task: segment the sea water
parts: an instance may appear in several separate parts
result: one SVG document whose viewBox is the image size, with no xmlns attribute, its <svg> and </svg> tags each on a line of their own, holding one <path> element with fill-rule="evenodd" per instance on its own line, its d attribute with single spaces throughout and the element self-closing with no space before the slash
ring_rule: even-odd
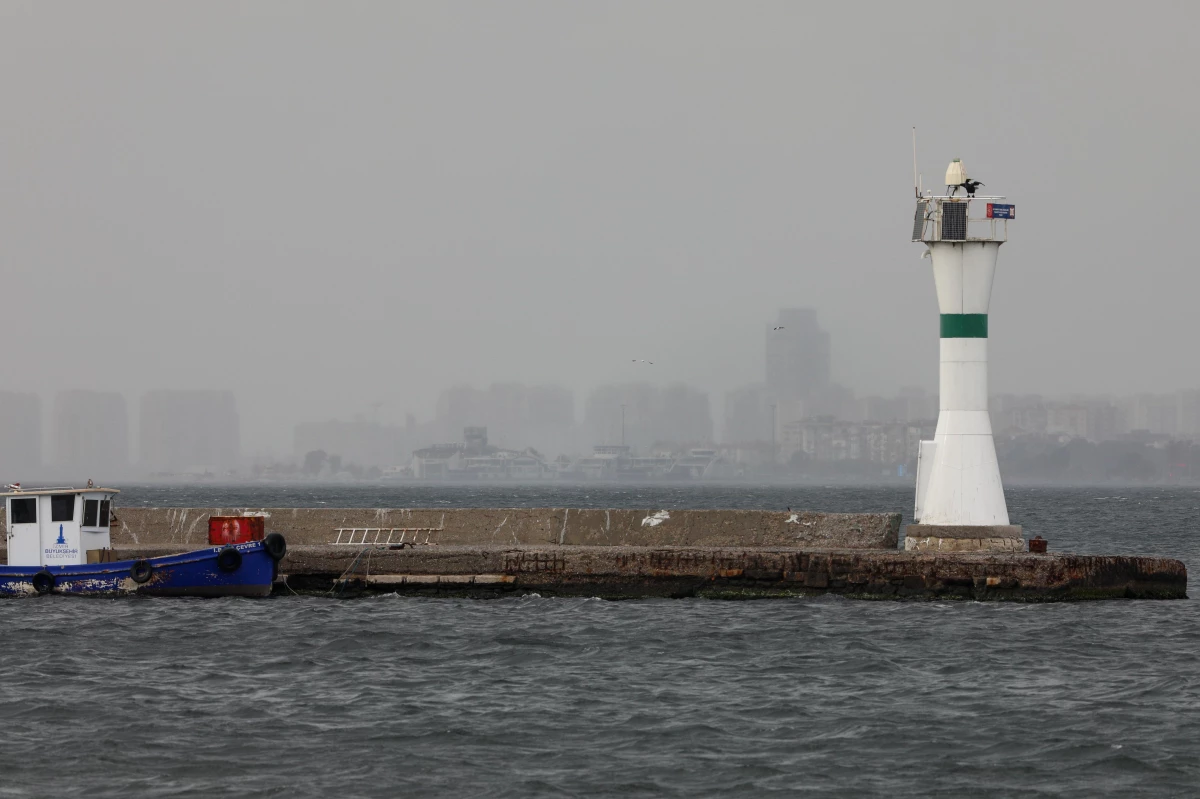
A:
<svg viewBox="0 0 1200 799">
<path fill-rule="evenodd" d="M 351 600 L 285 596 L 262 600 L 81 599 L 53 596 L 0 602 L 0 796 L 118 797 L 703 796 L 1199 796 L 1200 790 L 1200 606 L 1194 601 L 1120 601 L 1056 604 L 854 601 L 834 597 L 743 602 L 688 600 L 609 601 L 529 597 L 483 600 L 380 597 Z M 709 507 L 875 511 L 909 510 L 912 491 L 900 488 L 696 486 L 543 486 L 132 487 L 121 494 L 121 505 L 377 507 L 548 506 L 664 509 Z M 1164 555 L 1200 564 L 1200 491 L 1193 488 L 1017 488 L 1007 490 L 1012 521 L 1048 539 L 1052 550 Z"/>
</svg>

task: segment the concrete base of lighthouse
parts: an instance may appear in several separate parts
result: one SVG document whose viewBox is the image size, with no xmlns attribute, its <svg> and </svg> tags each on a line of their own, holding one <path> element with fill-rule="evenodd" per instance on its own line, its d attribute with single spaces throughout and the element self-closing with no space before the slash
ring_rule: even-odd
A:
<svg viewBox="0 0 1200 799">
<path fill-rule="evenodd" d="M 904 551 L 927 552 L 984 552 L 1007 553 L 1023 552 L 1025 548 L 1021 525 L 934 525 L 912 524 L 905 527 Z"/>
</svg>

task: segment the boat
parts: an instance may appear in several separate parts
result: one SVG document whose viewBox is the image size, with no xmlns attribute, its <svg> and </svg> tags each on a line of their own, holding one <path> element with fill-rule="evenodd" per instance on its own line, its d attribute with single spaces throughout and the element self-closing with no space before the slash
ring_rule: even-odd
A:
<svg viewBox="0 0 1200 799">
<path fill-rule="evenodd" d="M 7 565 L 0 567 L 0 596 L 29 596 L 50 594 L 116 596 L 129 595 L 211 597 L 229 596 L 258 597 L 270 595 L 279 564 L 286 552 L 286 540 L 277 533 L 268 533 L 260 540 L 205 548 L 185 553 L 146 558 L 115 560 L 110 538 L 114 499 L 120 490 L 93 486 L 90 479 L 86 488 L 58 487 L 23 490 L 17 483 L 1 494 L 6 501 Z"/>
</svg>

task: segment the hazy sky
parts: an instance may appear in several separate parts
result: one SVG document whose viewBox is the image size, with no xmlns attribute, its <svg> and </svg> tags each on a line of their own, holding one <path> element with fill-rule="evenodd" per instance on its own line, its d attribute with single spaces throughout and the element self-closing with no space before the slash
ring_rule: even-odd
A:
<svg viewBox="0 0 1200 799">
<path fill-rule="evenodd" d="M 834 378 L 864 393 L 889 393 L 902 384 L 937 385 L 937 310 L 930 267 L 912 242 L 911 126 L 916 125 L 926 186 L 938 184 L 951 157 L 1019 207 L 1011 241 L 1002 248 L 991 312 L 993 392 L 1125 392 L 1199 386 L 1197 215 L 1200 3 L 811 4 L 796 2 L 113 2 L 0 1 L 0 257 L 9 363 L 4 387 L 42 392 L 75 387 L 123 390 L 132 402 L 148 387 L 236 388 L 246 450 L 289 451 L 293 422 L 362 413 L 378 400 L 383 419 L 428 418 L 438 389 L 456 382 L 561 382 L 582 397 L 596 383 L 646 378 L 693 383 L 714 393 L 763 378 L 763 328 L 780 305 L 814 305 L 832 337 Z"/>
</svg>

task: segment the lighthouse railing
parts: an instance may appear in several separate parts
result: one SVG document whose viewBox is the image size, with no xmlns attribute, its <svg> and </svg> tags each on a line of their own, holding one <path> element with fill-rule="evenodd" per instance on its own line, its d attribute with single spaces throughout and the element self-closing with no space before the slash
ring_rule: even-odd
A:
<svg viewBox="0 0 1200 799">
<path fill-rule="evenodd" d="M 994 241 L 1003 242 L 1008 240 L 1008 219 L 989 217 L 985 215 L 972 215 L 972 203 L 978 209 L 1006 198 L 1002 197 L 974 197 L 926 196 L 918 199 L 914 220 L 913 241 Z"/>
</svg>

